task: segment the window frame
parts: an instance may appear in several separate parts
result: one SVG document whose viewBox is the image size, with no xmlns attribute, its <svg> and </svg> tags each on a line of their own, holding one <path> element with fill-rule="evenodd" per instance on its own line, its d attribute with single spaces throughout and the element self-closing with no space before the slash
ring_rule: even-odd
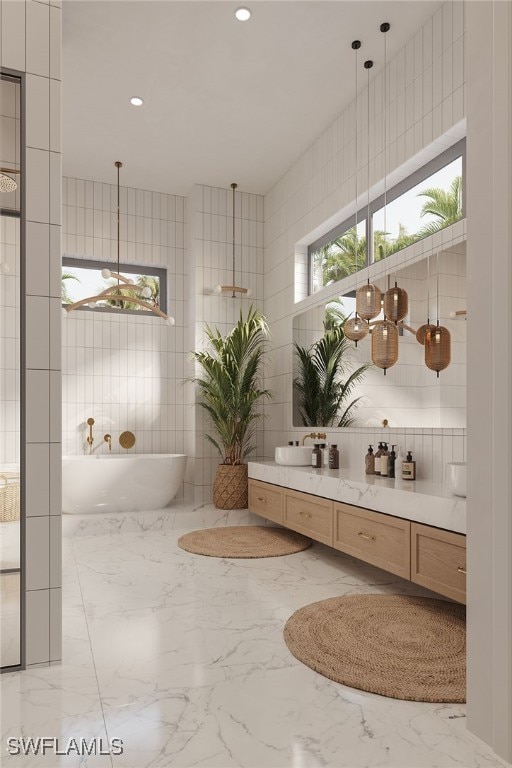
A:
<svg viewBox="0 0 512 768">
<path fill-rule="evenodd" d="M 121 263 L 119 265 L 120 273 L 155 276 L 159 278 L 160 284 L 160 300 L 158 305 L 162 312 L 167 313 L 167 269 L 160 267 L 155 267 L 148 265 L 129 264 Z M 118 266 L 116 262 L 100 260 L 93 260 L 65 255 L 62 258 L 62 263 L 61 267 L 82 268 L 94 270 L 110 269 L 112 271 L 117 271 Z M 150 316 L 159 319 L 159 317 L 149 310 L 137 310 L 108 307 L 96 307 L 92 308 L 84 305 L 78 308 L 87 312 L 134 315 L 140 317 Z M 70 305 L 62 304 L 63 308 Z"/>
<path fill-rule="evenodd" d="M 382 194 L 370 201 L 369 205 L 363 207 L 308 246 L 308 295 L 313 295 L 313 280 L 312 255 L 321 248 L 344 234 L 358 223 L 366 219 L 366 257 L 360 271 L 374 263 L 373 222 L 374 214 L 383 208 L 385 204 L 391 203 L 428 178 L 458 158 L 462 157 L 462 214 L 461 218 L 465 218 L 466 198 L 465 186 L 466 168 L 466 138 L 463 138 L 442 152 Z"/>
</svg>

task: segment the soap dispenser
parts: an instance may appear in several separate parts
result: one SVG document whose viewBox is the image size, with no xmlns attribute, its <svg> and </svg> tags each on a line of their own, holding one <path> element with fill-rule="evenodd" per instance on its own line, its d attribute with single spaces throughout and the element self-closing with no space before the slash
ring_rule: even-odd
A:
<svg viewBox="0 0 512 768">
<path fill-rule="evenodd" d="M 322 467 L 322 453 L 320 449 L 320 445 L 315 443 L 312 453 L 312 468 L 318 469 Z"/>
<path fill-rule="evenodd" d="M 388 475 L 389 453 L 388 448 L 388 444 L 384 442 L 383 452 L 381 457 L 380 468 L 381 469 L 380 473 L 382 477 L 387 477 Z"/>
<path fill-rule="evenodd" d="M 380 476 L 381 472 L 381 459 L 383 451 L 383 443 L 379 441 L 378 449 L 375 455 L 374 470 L 374 475 Z"/>
<path fill-rule="evenodd" d="M 365 457 L 365 474 L 369 475 L 373 475 L 375 472 L 375 457 L 373 453 L 373 447 L 370 443 L 368 450 L 368 452 Z"/>
<path fill-rule="evenodd" d="M 406 459 L 402 464 L 402 480 L 415 480 L 416 474 L 416 463 L 412 457 L 412 452 L 408 451 Z"/>
<path fill-rule="evenodd" d="M 396 460 L 395 445 L 392 445 L 392 449 L 389 455 L 388 466 L 388 478 L 395 478 L 395 470 Z"/>
</svg>

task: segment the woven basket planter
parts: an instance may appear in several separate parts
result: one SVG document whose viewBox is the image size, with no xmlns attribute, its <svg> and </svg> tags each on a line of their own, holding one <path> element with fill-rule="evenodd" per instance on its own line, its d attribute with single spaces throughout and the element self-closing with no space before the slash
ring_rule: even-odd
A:
<svg viewBox="0 0 512 768">
<path fill-rule="evenodd" d="M 13 478 L 8 475 L 0 475 L 0 522 L 12 522 L 20 520 L 20 490 L 19 479 L 17 476 Z"/>
<path fill-rule="evenodd" d="M 247 508 L 248 504 L 248 469 L 247 464 L 235 465 L 219 464 L 213 486 L 213 502 L 216 508 L 226 510 Z"/>
</svg>

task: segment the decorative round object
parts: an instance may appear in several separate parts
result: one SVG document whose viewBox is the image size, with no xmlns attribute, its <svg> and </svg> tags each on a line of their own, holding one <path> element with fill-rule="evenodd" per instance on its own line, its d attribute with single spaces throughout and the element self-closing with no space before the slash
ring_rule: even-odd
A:
<svg viewBox="0 0 512 768">
<path fill-rule="evenodd" d="M 221 509 L 243 509 L 248 507 L 248 469 L 247 464 L 234 465 L 224 464 L 220 464 L 217 469 L 213 487 L 213 502 L 216 508 Z"/>
<path fill-rule="evenodd" d="M 425 339 L 425 363 L 428 368 L 434 371 L 439 375 L 439 372 L 447 368 L 451 360 L 451 336 L 448 329 L 439 325 L 437 325 L 426 332 Z"/>
<path fill-rule="evenodd" d="M 131 449 L 135 445 L 136 439 L 134 434 L 130 431 L 124 431 L 119 438 L 119 442 L 122 448 L 127 449 Z"/>
<path fill-rule="evenodd" d="M 398 359 L 398 348 L 399 336 L 397 326 L 392 322 L 388 320 L 384 320 L 375 324 L 372 330 L 372 360 L 375 365 L 385 371 L 397 363 Z"/>
<path fill-rule="evenodd" d="M 373 284 L 367 284 L 359 288 L 356 293 L 356 313 L 362 318 L 368 320 L 377 317 L 381 311 L 382 294 L 379 288 Z"/>
<path fill-rule="evenodd" d="M 466 635 L 464 606 L 438 599 L 400 595 L 369 594 L 365 595 L 349 595 L 327 599 L 305 606 L 294 613 L 285 625 L 284 638 L 291 653 L 300 661 L 325 677 L 347 686 L 398 699 L 429 702 L 464 702 L 466 697 Z"/>
<path fill-rule="evenodd" d="M 178 538 L 178 546 L 187 551 L 201 555 L 224 558 L 259 558 L 283 556 L 296 553 L 304 550 L 311 546 L 311 540 L 300 534 L 286 529 L 267 526 L 223 526 L 188 533 Z"/>
<path fill-rule="evenodd" d="M 422 325 L 417 329 L 416 334 L 416 339 L 421 345 L 425 345 L 425 338 L 427 331 L 435 329 L 435 326 L 429 323 L 427 323 Z"/>
<path fill-rule="evenodd" d="M 16 190 L 18 186 L 17 181 L 9 176 L 0 173 L 0 192 L 7 193 L 12 192 Z"/>
<path fill-rule="evenodd" d="M 369 327 L 367 322 L 356 315 L 354 318 L 351 318 L 346 321 L 343 326 L 344 335 L 349 339 L 356 342 L 366 337 L 369 332 Z"/>
<path fill-rule="evenodd" d="M 397 322 L 405 318 L 408 311 L 408 295 L 405 289 L 399 288 L 395 281 L 395 286 L 387 290 L 384 297 L 384 315 L 390 320 Z"/>
</svg>

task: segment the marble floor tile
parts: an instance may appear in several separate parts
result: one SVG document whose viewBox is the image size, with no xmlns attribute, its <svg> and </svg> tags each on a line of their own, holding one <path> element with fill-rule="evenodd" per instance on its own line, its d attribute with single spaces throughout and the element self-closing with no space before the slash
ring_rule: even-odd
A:
<svg viewBox="0 0 512 768">
<path fill-rule="evenodd" d="M 224 513 L 207 506 L 194 509 L 181 504 L 165 526 L 116 526 L 95 524 L 64 540 L 64 657 L 62 665 L 4 676 L 2 703 L 9 716 L 2 718 L 2 744 L 7 735 L 120 738 L 124 744 L 123 755 L 62 758 L 60 763 L 33 757 L 6 757 L 5 766 L 111 766 L 115 768 L 231 768 L 355 768 L 382 765 L 391 768 L 484 768 L 505 765 L 481 742 L 466 732 L 465 707 L 398 701 L 344 687 L 325 679 L 296 660 L 289 652 L 282 638 L 283 624 L 294 611 L 307 603 L 336 595 L 367 592 L 428 594 L 410 583 L 316 544 L 311 549 L 286 557 L 255 560 L 230 560 L 198 556 L 182 551 L 176 543 L 182 533 L 200 526 L 255 523 L 246 511 Z"/>
</svg>

